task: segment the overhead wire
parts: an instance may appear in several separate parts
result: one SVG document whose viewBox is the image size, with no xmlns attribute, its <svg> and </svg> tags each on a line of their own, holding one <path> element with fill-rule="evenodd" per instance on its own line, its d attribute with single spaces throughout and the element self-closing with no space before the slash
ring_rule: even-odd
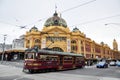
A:
<svg viewBox="0 0 120 80">
<path fill-rule="evenodd" d="M 9 23 L 1 21 L 0 22 L 1 23 L 2 23 L 10 25 L 19 27 L 23 27 L 31 25 L 34 25 L 36 23 L 48 18 L 49 17 L 45 17 L 45 18 L 40 19 L 34 22 L 30 23 L 26 25 L 21 26 L 17 25 L 16 25 Z M 97 0 L 93 0 L 88 2 L 87 2 L 76 6 L 62 11 L 60 12 L 62 13 L 72 10 L 79 7 L 90 3 L 95 1 Z M 55 5 L 55 10 L 58 10 L 56 8 L 58 7 Z M 18 19 L 15 20 L 18 22 Z"/>
<path fill-rule="evenodd" d="M 105 18 L 100 18 L 88 21 L 80 23 L 70 26 L 71 27 L 75 26 L 80 25 L 91 23 L 104 20 L 115 17 L 120 16 L 120 14 L 116 14 L 116 15 L 104 17 Z"/>
<path fill-rule="evenodd" d="M 71 10 L 77 8 L 81 6 L 86 5 L 95 1 L 97 0 L 93 0 L 88 2 L 87 2 L 76 6 L 62 11 L 59 13 L 63 13 Z M 49 17 L 47 17 L 45 18 L 43 18 L 36 21 L 32 23 L 31 23 L 27 25 L 32 25 L 33 24 L 41 21 L 47 18 Z M 57 7 L 55 3 L 55 12 L 57 9 Z"/>
<path fill-rule="evenodd" d="M 1 21 L 0 21 L 0 23 L 9 25 L 13 26 L 17 26 L 15 25 L 7 22 Z"/>
<path fill-rule="evenodd" d="M 75 6 L 70 8 L 62 11 L 60 12 L 62 13 L 72 10 L 76 8 L 78 8 L 84 5 L 86 5 L 95 1 L 97 0 L 93 0 L 88 2 Z"/>
<path fill-rule="evenodd" d="M 43 18 L 41 19 L 40 19 L 34 22 L 30 23 L 26 25 L 22 25 L 12 24 L 4 21 L 0 21 L 0 23 L 7 24 L 7 25 L 16 26 L 21 28 L 24 27 L 28 27 L 29 25 L 33 25 L 38 22 L 42 21 L 42 20 L 47 18 Z M 18 23 L 18 20 L 17 21 Z"/>
<path fill-rule="evenodd" d="M 97 22 L 97 21 L 101 21 L 101 20 L 109 19 L 109 18 L 117 17 L 117 16 L 120 16 L 120 14 L 106 17 L 103 18 L 94 19 L 94 20 L 86 21 L 86 22 L 84 22 L 77 24 L 71 26 L 72 28 L 73 26 L 82 25 L 82 24 L 88 24 L 88 23 Z M 72 8 L 67 9 L 60 12 L 63 13 L 75 9 L 75 8 L 79 8 L 80 6 L 86 5 L 90 3 L 91 3 L 97 0 L 93 0 L 70 8 Z M 36 23 L 39 22 L 49 17 L 43 18 L 36 21 L 32 23 L 30 23 L 24 26 L 32 25 Z M 18 25 L 14 25 L 9 23 L 3 22 L 2 23 L 8 24 L 8 25 L 18 26 Z M 57 6 L 55 5 L 55 10 L 56 10 Z M 1 21 L 0 21 L 1 22 Z M 19 27 L 20 27 L 20 26 Z"/>
</svg>

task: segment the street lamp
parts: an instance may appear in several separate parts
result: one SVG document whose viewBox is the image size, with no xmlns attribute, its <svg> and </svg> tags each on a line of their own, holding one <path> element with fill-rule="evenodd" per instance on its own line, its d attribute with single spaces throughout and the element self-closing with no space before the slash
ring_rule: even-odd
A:
<svg viewBox="0 0 120 80">
<path fill-rule="evenodd" d="M 106 26 L 111 24 L 116 25 L 120 25 L 120 23 L 107 23 L 105 24 Z"/>
<path fill-rule="evenodd" d="M 105 26 L 107 26 L 111 25 L 115 27 L 118 27 L 120 26 L 120 23 L 106 23 Z M 120 28 L 118 28 L 118 29 L 119 29 Z"/>
<path fill-rule="evenodd" d="M 3 48 L 3 51 L 1 61 L 5 60 L 4 59 L 5 47 L 5 43 L 7 35 L 6 34 L 2 36 L 4 36 Z"/>
</svg>

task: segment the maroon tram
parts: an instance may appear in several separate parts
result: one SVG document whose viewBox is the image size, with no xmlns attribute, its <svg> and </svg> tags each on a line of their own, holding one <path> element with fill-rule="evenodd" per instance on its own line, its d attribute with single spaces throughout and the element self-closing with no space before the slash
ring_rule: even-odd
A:
<svg viewBox="0 0 120 80">
<path fill-rule="evenodd" d="M 79 54 L 72 53 L 66 52 L 61 52 L 46 50 L 37 50 L 37 51 L 33 48 L 34 49 L 30 49 L 26 50 L 25 55 L 25 59 L 24 64 L 23 71 L 27 70 L 31 73 L 38 71 L 42 71 L 57 70 L 63 70 L 70 69 L 81 68 L 85 66 L 85 60 L 84 56 L 83 56 Z"/>
</svg>

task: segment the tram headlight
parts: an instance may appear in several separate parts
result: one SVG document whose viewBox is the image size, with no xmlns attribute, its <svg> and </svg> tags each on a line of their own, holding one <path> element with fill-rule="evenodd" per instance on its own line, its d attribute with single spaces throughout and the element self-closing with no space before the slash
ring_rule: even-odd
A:
<svg viewBox="0 0 120 80">
<path fill-rule="evenodd" d="M 24 65 L 27 65 L 25 62 Z"/>
</svg>

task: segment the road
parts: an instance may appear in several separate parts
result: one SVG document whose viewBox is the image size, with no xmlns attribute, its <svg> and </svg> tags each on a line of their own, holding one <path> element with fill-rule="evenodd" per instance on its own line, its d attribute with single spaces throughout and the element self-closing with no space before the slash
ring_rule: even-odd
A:
<svg viewBox="0 0 120 80">
<path fill-rule="evenodd" d="M 95 67 L 90 67 L 82 69 L 71 70 L 67 71 L 60 72 L 60 73 L 73 74 L 85 75 L 92 76 L 106 77 L 109 77 L 120 78 L 120 67 L 114 66 L 109 66 L 109 68 L 103 68 L 105 69 L 101 68 L 97 68 L 94 66 Z"/>
<path fill-rule="evenodd" d="M 94 66 L 86 66 L 85 68 L 81 69 L 70 70 L 64 71 L 54 72 L 40 73 L 30 74 L 22 72 L 22 70 L 23 62 L 4 62 L 1 64 L 0 62 L 0 80 L 120 80 L 120 67 L 113 66 L 108 68 L 103 69 L 99 69 Z"/>
</svg>

